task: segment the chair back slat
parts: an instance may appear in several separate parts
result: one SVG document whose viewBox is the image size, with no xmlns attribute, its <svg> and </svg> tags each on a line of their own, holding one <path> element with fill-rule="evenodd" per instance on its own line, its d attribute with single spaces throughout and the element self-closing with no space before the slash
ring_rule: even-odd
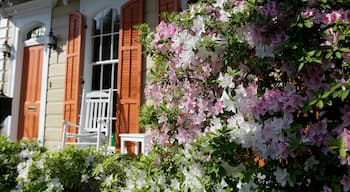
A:
<svg viewBox="0 0 350 192">
<path fill-rule="evenodd" d="M 108 121 L 111 117 L 110 111 L 111 93 L 111 89 L 108 93 L 103 91 L 95 91 L 87 93 L 85 97 L 85 111 L 84 126 L 82 126 L 84 132 L 97 132 L 98 130 L 98 126 L 100 126 L 99 120 L 101 120 Z M 106 132 L 108 128 L 109 127 L 103 126 L 102 125 L 101 130 L 102 132 Z"/>
</svg>

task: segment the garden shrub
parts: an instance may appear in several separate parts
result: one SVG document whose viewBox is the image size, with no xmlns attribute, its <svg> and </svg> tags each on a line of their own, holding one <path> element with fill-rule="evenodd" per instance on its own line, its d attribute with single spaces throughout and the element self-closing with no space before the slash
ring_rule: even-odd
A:
<svg viewBox="0 0 350 192">
<path fill-rule="evenodd" d="M 17 167 L 20 173 L 17 179 L 18 183 L 17 188 L 18 191 L 67 191 L 71 192 L 88 191 L 116 191 L 125 185 L 125 174 L 124 169 L 130 162 L 129 157 L 115 154 L 105 154 L 104 151 L 92 149 L 94 148 L 79 149 L 75 146 L 69 146 L 64 149 L 56 152 L 49 152 L 42 153 L 27 159 L 27 160 Z"/>
<path fill-rule="evenodd" d="M 192 6 L 182 13 L 169 15 L 160 23 L 155 31 L 148 29 L 146 25 L 139 26 L 144 32 L 142 41 L 147 53 L 155 63 L 150 72 L 152 76 L 148 81 L 145 93 L 149 100 L 141 115 L 142 126 L 153 128 L 149 137 L 153 144 L 182 151 L 195 161 L 201 171 L 200 178 L 210 175 L 213 180 L 211 185 L 200 179 L 202 185 L 193 185 L 194 189 L 214 190 L 213 186 L 221 181 L 228 188 L 240 191 L 348 191 L 350 187 L 349 163 L 350 135 L 350 101 L 349 97 L 350 87 L 349 53 L 350 33 L 350 3 L 342 0 L 329 1 L 299 0 L 301 1 L 283 0 L 278 1 L 250 0 L 234 1 L 228 0 L 206 0 Z M 165 158 L 172 159 L 171 155 Z"/>
<path fill-rule="evenodd" d="M 32 142 L 24 140 L 20 141 L 12 142 L 6 137 L 0 135 L 0 191 L 9 191 L 15 188 L 17 184 L 16 179 L 18 175 L 17 170 L 17 166 L 22 162 L 29 156 L 33 155 L 33 153 L 46 151 L 45 149 L 39 146 L 37 142 Z"/>
</svg>

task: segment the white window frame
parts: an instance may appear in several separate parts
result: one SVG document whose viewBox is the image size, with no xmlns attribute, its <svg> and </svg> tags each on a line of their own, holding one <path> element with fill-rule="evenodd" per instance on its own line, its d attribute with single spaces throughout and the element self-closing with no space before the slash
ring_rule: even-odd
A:
<svg viewBox="0 0 350 192">
<path fill-rule="evenodd" d="M 104 33 L 100 32 L 100 34 L 92 34 L 90 37 L 89 41 L 93 42 L 96 37 L 100 40 L 100 44 L 98 48 L 99 53 L 99 57 L 97 61 L 92 60 L 90 64 L 92 68 L 95 66 L 101 66 L 100 86 L 99 84 L 100 89 L 96 89 L 99 90 L 106 90 L 106 91 L 110 88 L 107 88 L 103 89 L 103 84 L 102 86 L 103 80 L 103 66 L 108 65 L 112 65 L 112 72 L 117 70 L 118 64 L 118 58 L 113 59 L 113 53 L 114 43 L 120 42 L 115 40 L 113 36 L 118 35 L 119 38 L 119 31 L 114 31 L 113 24 L 111 30 L 109 33 Z M 109 45 L 111 49 L 109 55 L 110 59 L 102 60 L 103 54 L 103 38 L 105 37 L 109 37 L 112 39 Z M 110 7 L 103 10 L 101 10 L 98 14 L 102 13 L 103 11 L 117 9 L 117 12 L 120 16 L 120 9 L 112 7 Z M 111 84 L 116 84 L 116 74 L 112 73 L 111 78 Z M 93 59 L 93 49 L 95 45 L 94 44 L 92 48 L 91 46 L 91 55 L 90 55 Z M 112 87 L 114 92 L 115 90 L 116 92 L 116 88 Z M 96 27 L 92 25 L 91 24 L 91 28 Z M 103 24 L 101 28 L 100 30 L 103 30 Z M 90 85 L 93 82 L 89 81 Z"/>
<path fill-rule="evenodd" d="M 83 77 L 84 81 L 85 82 L 83 86 L 85 90 L 91 90 L 92 72 L 92 64 L 94 63 L 92 60 L 92 53 L 93 49 L 92 44 L 92 34 L 93 20 L 96 15 L 102 11 L 109 8 L 117 8 L 119 14 L 122 10 L 120 9 L 123 4 L 127 2 L 127 0 L 97 0 L 99 1 L 93 0 L 86 0 L 84 1 L 80 1 L 80 9 L 81 13 L 85 16 L 87 26 L 85 32 L 85 36 L 84 43 L 85 41 L 84 56 L 83 73 L 84 73 Z M 117 62 L 117 58 L 115 61 Z"/>
</svg>

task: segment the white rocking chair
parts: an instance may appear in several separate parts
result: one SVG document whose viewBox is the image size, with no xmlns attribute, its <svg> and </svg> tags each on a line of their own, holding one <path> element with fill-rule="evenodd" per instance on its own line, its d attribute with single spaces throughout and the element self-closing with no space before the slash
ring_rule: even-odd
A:
<svg viewBox="0 0 350 192">
<path fill-rule="evenodd" d="M 113 90 L 109 88 L 108 92 L 102 91 L 93 91 L 85 94 L 84 89 L 83 91 L 79 123 L 79 125 L 69 121 L 65 120 L 63 121 L 64 127 L 62 139 L 62 148 L 69 144 L 74 144 L 81 148 L 93 145 L 98 149 L 101 147 L 102 141 L 108 144 L 111 133 L 111 129 L 112 105 L 111 107 Z M 69 132 L 69 127 L 74 127 L 76 128 L 75 132 Z M 68 138 L 72 138 L 71 140 L 67 141 Z"/>
</svg>

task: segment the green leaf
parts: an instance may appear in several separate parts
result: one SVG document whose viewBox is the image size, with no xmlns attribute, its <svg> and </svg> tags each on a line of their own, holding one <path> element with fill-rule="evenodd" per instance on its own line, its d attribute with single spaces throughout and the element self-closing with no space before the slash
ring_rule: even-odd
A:
<svg viewBox="0 0 350 192">
<path fill-rule="evenodd" d="M 341 52 L 350 52 L 350 49 L 348 48 L 343 47 L 339 49 Z"/>
<path fill-rule="evenodd" d="M 305 27 L 310 28 L 313 26 L 311 22 L 309 21 L 311 20 L 308 20 L 304 22 Z"/>
<path fill-rule="evenodd" d="M 317 52 L 314 50 L 307 52 L 308 57 L 309 56 L 312 56 Z"/>
<path fill-rule="evenodd" d="M 304 66 L 305 63 L 303 62 L 301 62 L 298 67 L 298 72 L 300 72 Z"/>
<path fill-rule="evenodd" d="M 331 92 L 330 91 L 326 91 L 328 92 L 323 93 L 321 97 L 323 99 L 327 98 L 327 96 L 328 98 Z"/>
<path fill-rule="evenodd" d="M 311 101 L 310 100 L 309 105 L 313 105 L 317 103 L 318 99 L 315 99 Z"/>
<path fill-rule="evenodd" d="M 321 100 L 319 100 L 316 105 L 321 109 L 324 107 L 324 102 Z"/>
<path fill-rule="evenodd" d="M 350 90 L 348 89 L 344 91 L 341 97 L 342 102 L 343 101 L 348 97 L 349 93 Z"/>
<path fill-rule="evenodd" d="M 338 52 L 335 52 L 336 57 L 337 59 L 341 59 L 342 57 L 341 53 L 337 51 Z"/>
<path fill-rule="evenodd" d="M 341 84 L 337 84 L 333 86 L 330 90 L 330 92 L 333 92 L 337 89 L 341 87 Z"/>
<path fill-rule="evenodd" d="M 322 64 L 322 61 L 319 59 L 314 59 L 313 62 L 317 63 Z"/>
<path fill-rule="evenodd" d="M 326 54 L 325 58 L 327 59 L 331 58 L 331 57 L 333 53 L 333 52 L 330 51 Z"/>
<path fill-rule="evenodd" d="M 317 51 L 315 56 L 318 57 L 320 57 L 322 53 L 322 50 L 319 50 Z"/>
<path fill-rule="evenodd" d="M 345 145 L 343 137 L 340 142 L 340 146 L 339 151 L 340 156 L 344 158 L 346 157 L 346 152 L 344 148 L 345 148 Z"/>
</svg>

